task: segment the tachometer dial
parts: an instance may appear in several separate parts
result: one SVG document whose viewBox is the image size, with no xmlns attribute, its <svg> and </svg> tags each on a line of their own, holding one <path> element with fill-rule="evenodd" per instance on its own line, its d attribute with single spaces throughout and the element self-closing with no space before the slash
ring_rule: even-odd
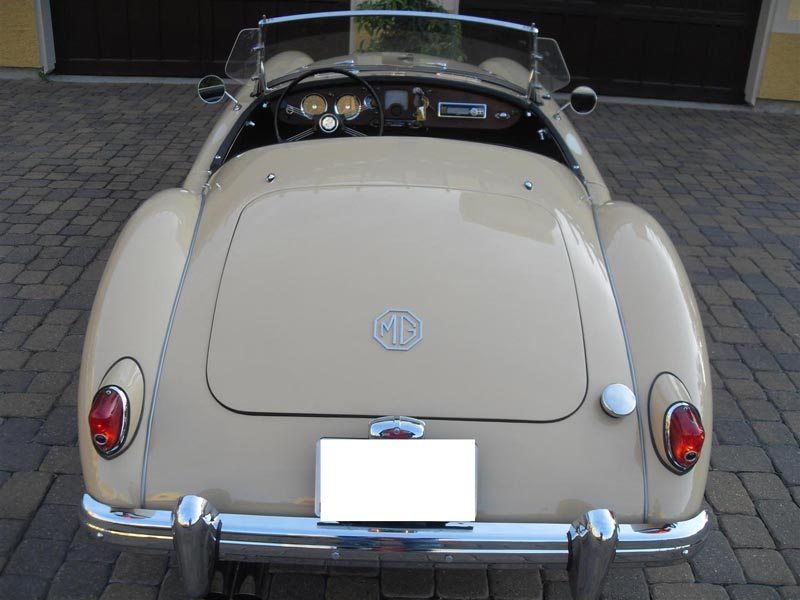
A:
<svg viewBox="0 0 800 600">
<path fill-rule="evenodd" d="M 338 99 L 335 106 L 337 114 L 341 115 L 347 119 L 351 119 L 357 115 L 360 107 L 359 100 L 356 96 L 347 94 L 340 97 Z"/>
<path fill-rule="evenodd" d="M 311 94 L 302 99 L 301 107 L 304 113 L 309 116 L 317 116 L 323 114 L 327 109 L 327 102 L 321 95 L 315 94 Z"/>
</svg>

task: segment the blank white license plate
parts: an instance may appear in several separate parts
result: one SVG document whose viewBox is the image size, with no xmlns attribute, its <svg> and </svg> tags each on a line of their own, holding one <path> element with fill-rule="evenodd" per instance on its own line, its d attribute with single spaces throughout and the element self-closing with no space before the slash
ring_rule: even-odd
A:
<svg viewBox="0 0 800 600">
<path fill-rule="evenodd" d="M 457 521 L 474 521 L 476 516 L 477 446 L 475 440 L 450 440 L 320 439 L 317 446 L 316 511 L 321 521 L 355 522 L 416 521 L 442 522 Z"/>
</svg>

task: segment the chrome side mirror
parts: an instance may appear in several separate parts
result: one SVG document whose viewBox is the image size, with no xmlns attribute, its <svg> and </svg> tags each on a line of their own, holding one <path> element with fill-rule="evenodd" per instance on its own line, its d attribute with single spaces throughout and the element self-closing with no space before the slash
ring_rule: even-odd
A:
<svg viewBox="0 0 800 600">
<path fill-rule="evenodd" d="M 581 115 L 587 115 L 594 111 L 598 102 L 598 98 L 596 92 L 591 88 L 587 86 L 579 86 L 572 91 L 570 98 L 570 105 L 574 112 Z"/>
<path fill-rule="evenodd" d="M 568 108 L 572 108 L 575 113 L 581 115 L 587 115 L 594 111 L 598 102 L 598 98 L 596 92 L 591 88 L 587 86 L 579 86 L 572 91 L 569 102 L 563 105 L 554 115 L 555 120 L 561 119 L 560 114 Z"/>
<path fill-rule="evenodd" d="M 200 80 L 197 87 L 197 92 L 200 99 L 207 104 L 217 104 L 227 97 L 234 102 L 234 110 L 240 110 L 242 106 L 234 96 L 227 91 L 224 81 L 219 76 L 213 75 L 207 75 Z"/>
</svg>

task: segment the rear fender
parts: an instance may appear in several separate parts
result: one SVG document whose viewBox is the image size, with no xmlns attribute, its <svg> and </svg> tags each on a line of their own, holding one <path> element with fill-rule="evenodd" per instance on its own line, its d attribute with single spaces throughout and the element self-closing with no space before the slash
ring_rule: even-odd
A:
<svg viewBox="0 0 800 600">
<path fill-rule="evenodd" d="M 142 466 L 146 447 L 148 422 L 155 381 L 174 306 L 189 254 L 201 204 L 200 196 L 182 189 L 170 189 L 158 193 L 139 207 L 121 232 L 106 266 L 94 302 L 85 338 L 79 383 L 78 404 L 79 448 L 86 489 L 94 498 L 118 507 L 135 507 L 140 503 Z M 128 438 L 122 452 L 110 459 L 103 458 L 96 452 L 90 439 L 88 416 L 94 394 L 100 386 L 110 384 L 135 387 L 135 393 L 128 389 L 129 402 L 142 404 L 132 407 L 131 413 L 137 417 L 130 425 Z M 118 376 L 120 359 L 133 359 L 132 364 L 138 364 L 140 374 Z"/>
<path fill-rule="evenodd" d="M 635 370 L 638 401 L 643 420 L 649 505 L 647 522 L 677 521 L 690 518 L 700 510 L 704 492 L 710 456 L 712 433 L 712 394 L 706 341 L 695 297 L 683 265 L 672 243 L 663 228 L 645 211 L 629 203 L 609 202 L 597 208 L 598 229 L 606 254 L 623 318 Z M 700 459 L 691 471 L 681 475 L 668 468 L 657 449 L 663 437 L 663 416 L 650 414 L 653 410 L 662 411 L 673 402 L 662 395 L 667 386 L 653 384 L 661 373 L 670 373 L 681 381 L 691 401 L 699 410 L 705 429 L 705 440 Z M 675 401 L 683 401 L 685 394 L 676 393 Z M 679 390 L 681 386 L 673 386 L 669 389 Z"/>
</svg>

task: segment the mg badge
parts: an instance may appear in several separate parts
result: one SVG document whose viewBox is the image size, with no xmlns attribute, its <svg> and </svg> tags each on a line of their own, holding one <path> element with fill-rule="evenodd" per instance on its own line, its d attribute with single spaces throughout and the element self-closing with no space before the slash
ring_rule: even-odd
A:
<svg viewBox="0 0 800 600">
<path fill-rule="evenodd" d="M 386 350 L 408 351 L 423 339 L 423 325 L 422 320 L 408 310 L 388 309 L 374 320 L 373 336 Z"/>
</svg>

